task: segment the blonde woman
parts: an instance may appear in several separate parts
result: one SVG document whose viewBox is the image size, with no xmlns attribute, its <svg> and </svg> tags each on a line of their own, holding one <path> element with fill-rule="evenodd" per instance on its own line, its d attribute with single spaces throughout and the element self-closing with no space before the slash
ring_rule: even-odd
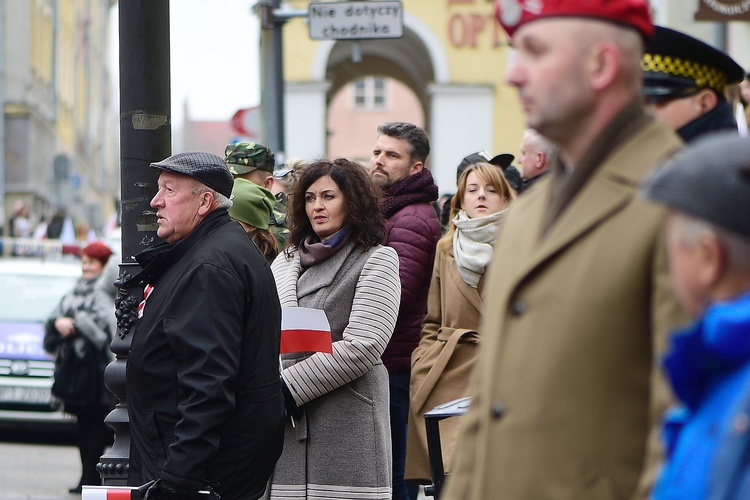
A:
<svg viewBox="0 0 750 500">
<path fill-rule="evenodd" d="M 425 484 L 430 482 L 424 414 L 438 405 L 468 395 L 468 382 L 476 359 L 479 336 L 477 332 L 483 311 L 483 276 L 492 256 L 492 247 L 507 207 L 516 195 L 499 168 L 489 163 L 475 163 L 466 168 L 459 179 L 457 194 L 452 198 L 450 223 L 447 232 L 438 243 L 433 274 L 428 299 L 428 312 L 423 325 L 420 343 L 413 353 L 410 390 L 410 410 L 407 440 L 406 479 Z M 440 423 L 444 469 L 449 472 L 456 439 L 458 419 L 448 419 Z"/>
</svg>

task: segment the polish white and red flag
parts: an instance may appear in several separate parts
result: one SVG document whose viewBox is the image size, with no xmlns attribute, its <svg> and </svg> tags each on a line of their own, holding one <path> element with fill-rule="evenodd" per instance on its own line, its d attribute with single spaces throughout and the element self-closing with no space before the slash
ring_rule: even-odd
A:
<svg viewBox="0 0 750 500">
<path fill-rule="evenodd" d="M 82 491 L 81 500 L 131 500 L 131 493 L 138 488 L 134 487 L 120 486 L 88 486 L 84 485 Z"/>
<path fill-rule="evenodd" d="M 296 307 L 282 307 L 281 344 L 280 353 L 287 353 L 311 351 L 332 354 L 332 340 L 329 322 L 324 311 L 319 309 Z"/>
</svg>

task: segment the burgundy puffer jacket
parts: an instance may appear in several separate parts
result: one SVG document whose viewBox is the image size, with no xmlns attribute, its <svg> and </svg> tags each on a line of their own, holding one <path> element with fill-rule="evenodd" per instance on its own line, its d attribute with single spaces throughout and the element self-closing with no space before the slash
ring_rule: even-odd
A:
<svg viewBox="0 0 750 500">
<path fill-rule="evenodd" d="M 410 372 L 411 355 L 420 340 L 421 326 L 427 311 L 427 297 L 432 273 L 437 242 L 441 236 L 441 226 L 434 208 L 429 201 L 437 200 L 437 188 L 434 184 L 429 170 L 425 169 L 420 173 L 409 177 L 407 182 L 420 190 L 423 198 L 430 200 L 406 205 L 391 215 L 388 208 L 393 200 L 384 200 L 384 211 L 387 218 L 385 245 L 392 247 L 397 251 L 399 259 L 399 270 L 402 288 L 400 305 L 397 322 L 391 339 L 382 357 L 383 363 L 390 372 Z M 405 194 L 402 186 L 399 194 Z M 392 192 L 390 187 L 386 196 Z"/>
</svg>

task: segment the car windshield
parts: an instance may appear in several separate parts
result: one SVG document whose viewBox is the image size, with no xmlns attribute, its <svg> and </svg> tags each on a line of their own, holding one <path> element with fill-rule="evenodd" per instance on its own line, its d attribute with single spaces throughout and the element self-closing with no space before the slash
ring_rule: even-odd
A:
<svg viewBox="0 0 750 500">
<path fill-rule="evenodd" d="M 71 290 L 78 279 L 70 276 L 47 276 L 3 274 L 1 278 L 4 285 L 0 288 L 0 321 L 44 321 L 58 304 L 65 293 Z"/>
</svg>

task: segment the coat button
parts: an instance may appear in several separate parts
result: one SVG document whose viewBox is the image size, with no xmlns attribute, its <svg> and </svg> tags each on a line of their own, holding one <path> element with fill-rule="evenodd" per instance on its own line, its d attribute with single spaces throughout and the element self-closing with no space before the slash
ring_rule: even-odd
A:
<svg viewBox="0 0 750 500">
<path fill-rule="evenodd" d="M 496 420 L 501 418 L 504 414 L 505 410 L 504 405 L 500 402 L 496 402 L 492 404 L 491 408 L 491 412 L 492 418 Z"/>
<path fill-rule="evenodd" d="M 525 302 L 522 300 L 515 300 L 511 305 L 511 310 L 514 316 L 519 316 L 523 315 L 526 311 L 527 307 Z"/>
</svg>

